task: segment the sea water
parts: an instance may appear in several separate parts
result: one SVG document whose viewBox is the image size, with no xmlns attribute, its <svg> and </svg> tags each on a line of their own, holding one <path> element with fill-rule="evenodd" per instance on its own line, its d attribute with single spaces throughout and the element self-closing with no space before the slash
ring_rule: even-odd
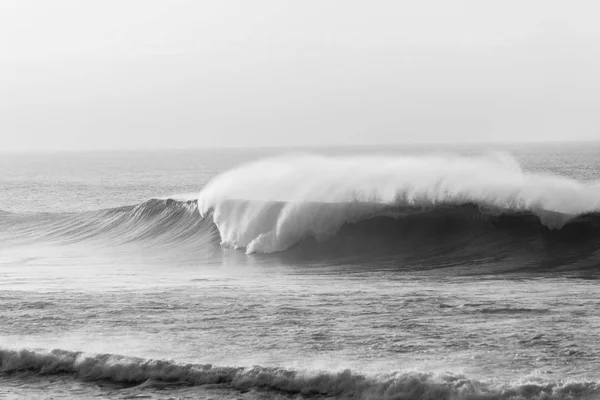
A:
<svg viewBox="0 0 600 400">
<path fill-rule="evenodd" d="M 592 399 L 600 397 L 599 301 L 600 231 L 600 144 L 551 144 L 284 149 L 272 148 L 107 153 L 1 154 L 0 163 L 0 398 L 211 398 L 276 399 L 295 398 L 410 399 Z"/>
</svg>

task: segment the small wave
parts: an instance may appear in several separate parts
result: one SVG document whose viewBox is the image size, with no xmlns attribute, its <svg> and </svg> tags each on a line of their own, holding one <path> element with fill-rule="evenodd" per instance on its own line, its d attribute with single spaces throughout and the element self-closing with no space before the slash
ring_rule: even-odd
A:
<svg viewBox="0 0 600 400">
<path fill-rule="evenodd" d="M 600 385 L 596 382 L 524 382 L 512 385 L 503 385 L 472 380 L 460 375 L 411 372 L 399 372 L 369 376 L 346 370 L 337 372 L 329 371 L 299 371 L 273 367 L 220 367 L 207 364 L 181 364 L 171 361 L 134 358 L 111 354 L 91 354 L 61 350 L 48 351 L 25 349 L 18 350 L 0 349 L 0 374 L 12 374 L 27 372 L 42 376 L 60 374 L 67 374 L 84 381 L 107 381 L 117 383 L 156 385 L 163 383 L 197 386 L 218 384 L 238 390 L 252 389 L 310 396 L 316 395 L 342 398 L 363 399 L 456 399 L 480 400 L 521 399 L 580 399 L 597 397 L 600 393 Z"/>
</svg>

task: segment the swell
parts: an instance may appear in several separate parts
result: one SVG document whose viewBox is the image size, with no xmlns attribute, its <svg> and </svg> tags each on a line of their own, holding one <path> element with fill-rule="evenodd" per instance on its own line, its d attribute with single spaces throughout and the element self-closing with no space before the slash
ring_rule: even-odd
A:
<svg viewBox="0 0 600 400">
<path fill-rule="evenodd" d="M 241 391 L 252 389 L 306 396 L 321 396 L 360 399 L 476 399 L 540 399 L 593 398 L 600 394 L 599 382 L 532 381 L 512 384 L 486 383 L 450 373 L 442 375 L 414 372 L 394 372 L 373 376 L 369 376 L 347 370 L 341 371 L 300 371 L 274 367 L 222 367 L 206 364 L 182 364 L 171 361 L 136 358 L 112 354 L 93 354 L 55 349 L 50 351 L 25 349 L 0 349 L 0 373 L 8 378 L 21 379 L 41 378 L 58 374 L 71 376 L 75 379 L 87 382 L 103 381 L 119 384 L 138 385 L 141 390 L 166 383 L 173 385 L 200 386 L 215 384 Z"/>
<path fill-rule="evenodd" d="M 97 211 L 74 213 L 44 213 L 28 214 L 0 213 L 0 226 L 4 243 L 11 244 L 38 243 L 58 244 L 89 243 L 120 244 L 135 243 L 160 244 L 164 246 L 173 246 L 191 242 L 198 245 L 213 243 L 219 235 L 213 224 L 199 215 L 196 201 L 179 201 L 171 199 L 152 199 L 139 204 Z"/>
</svg>

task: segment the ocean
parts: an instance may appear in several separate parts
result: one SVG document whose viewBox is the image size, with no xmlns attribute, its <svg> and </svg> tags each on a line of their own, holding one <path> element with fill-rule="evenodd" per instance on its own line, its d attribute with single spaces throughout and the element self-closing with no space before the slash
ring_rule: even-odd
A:
<svg viewBox="0 0 600 400">
<path fill-rule="evenodd" d="M 487 399 L 600 399 L 600 180 L 600 143 L 550 143 L 503 145 L 414 145 L 382 147 L 216 149 L 175 151 L 0 154 L 0 399 L 160 398 L 180 399 Z"/>
</svg>

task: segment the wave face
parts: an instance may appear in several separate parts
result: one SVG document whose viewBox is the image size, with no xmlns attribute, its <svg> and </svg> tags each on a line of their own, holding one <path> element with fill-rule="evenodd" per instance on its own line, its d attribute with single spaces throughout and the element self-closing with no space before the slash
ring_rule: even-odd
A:
<svg viewBox="0 0 600 400">
<path fill-rule="evenodd" d="M 468 399 L 472 400 L 511 399 L 595 399 L 600 393 L 600 385 L 596 382 L 525 382 L 512 385 L 495 386 L 457 375 L 450 374 L 438 375 L 430 373 L 408 372 L 389 373 L 376 376 L 367 376 L 347 370 L 337 372 L 319 371 L 298 371 L 272 367 L 224 367 L 196 364 L 180 364 L 169 361 L 136 358 L 110 354 L 93 354 L 60 350 L 25 350 L 0 349 L 0 374 L 18 374 L 19 380 L 24 378 L 23 373 L 33 374 L 39 377 L 60 374 L 68 374 L 79 380 L 93 383 L 101 381 L 131 385 L 138 385 L 141 390 L 158 387 L 165 391 L 164 384 L 194 386 L 217 384 L 236 390 L 245 391 L 252 389 L 312 397 L 319 396 L 359 399 Z"/>
<path fill-rule="evenodd" d="M 16 214 L 4 212 L 0 214 L 0 225 L 4 242 L 9 244 L 34 243 L 67 244 L 89 242 L 94 243 L 98 242 L 112 244 L 143 243 L 150 245 L 174 246 L 192 242 L 197 245 L 213 242 L 219 236 L 213 224 L 199 215 L 196 201 L 178 201 L 171 199 L 151 199 L 141 204 L 91 212 L 69 213 Z"/>
<path fill-rule="evenodd" d="M 491 225 L 549 237 L 548 231 L 560 231 L 560 238 L 598 238 L 600 219 L 600 186 L 563 177 L 525 172 L 512 157 L 499 153 L 476 157 L 442 156 L 387 157 L 330 157 L 303 155 L 274 158 L 251 163 L 222 174 L 209 183 L 199 196 L 198 209 L 203 216 L 211 215 L 220 233 L 222 245 L 246 249 L 246 253 L 266 253 L 281 252 L 312 238 L 320 242 L 327 241 L 341 234 L 356 237 L 367 240 L 370 234 L 392 233 L 394 243 L 415 244 L 415 236 L 450 239 L 488 232 Z"/>
</svg>

